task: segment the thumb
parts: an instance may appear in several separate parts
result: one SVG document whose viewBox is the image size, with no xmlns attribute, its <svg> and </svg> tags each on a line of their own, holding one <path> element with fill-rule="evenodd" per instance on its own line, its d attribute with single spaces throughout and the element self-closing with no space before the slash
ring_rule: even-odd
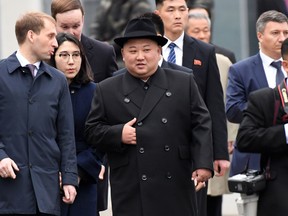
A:
<svg viewBox="0 0 288 216">
<path fill-rule="evenodd" d="M 192 174 L 191 180 L 195 180 L 197 176 L 197 172 L 195 170 Z"/>
<path fill-rule="evenodd" d="M 19 169 L 17 165 L 13 160 L 12 162 L 12 166 L 14 170 L 19 171 Z"/>
<path fill-rule="evenodd" d="M 127 121 L 127 125 L 132 126 L 135 124 L 137 119 L 135 118 L 134 118 L 128 122 Z"/>
<path fill-rule="evenodd" d="M 69 200 L 70 196 L 69 190 L 68 189 L 64 189 L 64 194 L 66 199 Z"/>
</svg>

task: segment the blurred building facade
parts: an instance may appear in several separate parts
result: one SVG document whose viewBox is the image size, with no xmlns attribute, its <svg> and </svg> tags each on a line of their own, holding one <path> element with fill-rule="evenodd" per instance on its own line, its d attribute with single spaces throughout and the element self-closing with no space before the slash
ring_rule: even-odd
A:
<svg viewBox="0 0 288 216">
<path fill-rule="evenodd" d="M 231 50 L 235 53 L 237 60 L 245 58 L 257 52 L 258 50 L 258 45 L 256 37 L 255 26 L 257 12 L 256 0 L 216 0 L 214 4 L 213 14 L 214 18 L 213 27 L 213 42 Z M 23 1 L 19 0 L 8 0 L 10 1 L 0 0 L 0 58 L 4 58 L 16 49 L 17 45 L 14 33 L 14 24 L 19 15 L 26 11 L 33 10 L 41 10 L 50 14 L 50 6 L 51 0 L 27 0 Z M 90 26 L 95 18 L 95 12 L 101 0 L 82 0 L 85 11 L 84 33 L 90 36 Z M 155 4 L 154 0 L 150 0 L 152 8 L 155 8 Z"/>
</svg>

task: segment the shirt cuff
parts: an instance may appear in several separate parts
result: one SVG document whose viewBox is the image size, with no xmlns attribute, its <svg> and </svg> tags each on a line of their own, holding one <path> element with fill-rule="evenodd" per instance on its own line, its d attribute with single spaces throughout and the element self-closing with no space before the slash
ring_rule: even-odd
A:
<svg viewBox="0 0 288 216">
<path fill-rule="evenodd" d="M 287 123 L 283 125 L 285 126 L 284 127 L 286 139 L 286 144 L 288 144 L 288 123 Z"/>
</svg>

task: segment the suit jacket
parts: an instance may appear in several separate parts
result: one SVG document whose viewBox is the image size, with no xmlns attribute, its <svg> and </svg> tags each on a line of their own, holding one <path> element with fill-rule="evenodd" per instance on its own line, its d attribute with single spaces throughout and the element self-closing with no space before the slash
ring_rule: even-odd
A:
<svg viewBox="0 0 288 216">
<path fill-rule="evenodd" d="M 218 159 L 229 160 L 227 145 L 227 131 L 225 111 L 223 97 L 223 92 L 220 80 L 220 77 L 215 54 L 215 48 L 211 45 L 196 39 L 192 38 L 185 34 L 184 36 L 183 53 L 183 61 L 182 65 L 192 69 L 197 84 L 200 92 L 207 107 L 210 113 L 212 121 L 212 136 L 213 142 L 214 160 Z"/>
<path fill-rule="evenodd" d="M 211 120 L 207 109 L 198 91 L 197 86 L 191 74 L 183 73 L 169 69 L 158 68 L 157 72 L 148 80 L 149 84 L 148 90 L 145 94 L 143 87 L 144 83 L 127 72 L 103 81 L 96 86 L 96 95 L 93 100 L 91 110 L 86 123 L 86 136 L 90 143 L 94 143 L 95 147 L 107 153 L 110 166 L 110 176 L 113 216 L 148 216 L 171 215 L 192 216 L 197 215 L 194 183 L 191 179 L 192 171 L 199 168 L 206 168 L 212 171 Z M 135 125 L 137 137 L 137 145 L 124 145 L 121 141 L 123 125 L 135 117 L 138 119 Z"/>
<path fill-rule="evenodd" d="M 197 84 L 201 95 L 210 113 L 212 121 L 212 131 L 213 153 L 214 160 L 229 160 L 229 157 L 227 145 L 227 129 L 225 111 L 223 98 L 223 94 L 218 67 L 217 65 L 214 46 L 211 45 L 191 37 L 185 34 L 183 42 L 183 60 L 182 65 L 192 69 Z M 203 216 L 207 216 L 207 205 L 206 201 L 207 193 L 207 187 L 197 192 L 197 199 L 199 211 L 199 215 Z"/>
<path fill-rule="evenodd" d="M 244 117 L 239 129 L 237 140 L 239 150 L 247 152 L 261 153 L 261 167 L 264 168 L 267 163 L 267 159 L 270 158 L 270 167 L 272 180 L 268 180 L 265 189 L 259 193 L 259 197 L 257 215 L 260 216 L 268 216 L 273 215 L 286 216 L 288 211 L 288 206 L 285 200 L 288 192 L 288 174 L 287 170 L 288 162 L 288 147 L 284 128 L 284 124 L 287 123 L 287 117 L 285 122 L 282 122 L 283 115 L 286 114 L 280 104 L 280 109 L 278 109 L 278 118 L 276 126 L 273 124 L 274 120 L 274 108 L 275 104 L 274 89 L 269 88 L 266 88 L 253 92 L 249 95 L 248 106 L 244 113 Z"/>
<path fill-rule="evenodd" d="M 95 40 L 88 37 L 82 34 L 81 37 L 81 42 L 84 48 L 85 53 L 92 70 L 94 75 L 94 80 L 95 82 L 99 82 L 103 80 L 108 77 L 111 77 L 113 72 L 118 70 L 114 48 L 106 43 Z"/>
<path fill-rule="evenodd" d="M 94 82 L 99 82 L 107 78 L 112 76 L 113 72 L 117 71 L 118 67 L 116 62 L 116 58 L 113 46 L 107 44 L 107 43 L 92 39 L 82 34 L 81 37 L 81 42 L 84 48 L 85 53 L 94 75 Z M 105 172 L 103 180 L 98 182 L 98 207 L 99 211 L 107 209 L 108 191 L 108 172 Z M 107 166 L 104 157 L 104 163 L 107 170 Z"/>
<path fill-rule="evenodd" d="M 193 73 L 193 70 L 189 68 L 182 66 L 180 66 L 176 64 L 169 62 L 168 62 L 163 59 L 161 66 L 161 68 L 168 68 L 181 71 L 188 73 Z"/>
<path fill-rule="evenodd" d="M 268 86 L 268 84 L 262 63 L 262 61 L 259 52 L 258 54 L 243 60 L 231 66 L 229 70 L 228 78 L 228 82 L 226 104 L 226 114 L 229 121 L 236 123 L 241 123 L 243 116 L 243 112 L 246 108 L 249 94 L 254 91 Z M 260 154 L 244 154 L 239 152 L 236 144 L 235 146 L 233 154 L 233 159 L 231 165 L 231 170 L 230 175 L 238 174 L 244 171 L 248 168 L 253 169 L 260 169 Z"/>
</svg>

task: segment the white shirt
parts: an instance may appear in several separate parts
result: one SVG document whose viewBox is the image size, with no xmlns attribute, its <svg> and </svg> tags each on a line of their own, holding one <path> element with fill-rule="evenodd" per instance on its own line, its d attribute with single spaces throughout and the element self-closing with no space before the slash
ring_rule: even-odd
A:
<svg viewBox="0 0 288 216">
<path fill-rule="evenodd" d="M 17 50 L 16 55 L 17 58 L 20 63 L 21 67 L 27 67 L 28 64 L 32 64 L 19 52 L 21 51 Z M 35 65 L 35 68 L 33 74 L 34 78 L 36 76 L 39 69 L 40 65 L 41 62 L 39 61 L 37 62 L 36 62 L 32 65 Z"/>
<path fill-rule="evenodd" d="M 268 82 L 268 86 L 271 88 L 275 88 L 276 86 L 276 77 L 277 69 L 275 67 L 271 66 L 271 63 L 274 61 L 283 61 L 283 59 L 281 58 L 277 60 L 275 60 L 264 54 L 263 52 L 259 51 L 260 57 L 261 57 L 264 70 L 267 82 Z M 288 76 L 287 75 L 283 68 L 284 67 L 281 67 L 284 77 Z"/>
<path fill-rule="evenodd" d="M 170 52 L 170 48 L 167 46 L 172 42 L 176 44 L 176 45 L 174 49 L 175 50 L 176 62 L 174 62 L 178 65 L 182 66 L 183 58 L 183 48 L 184 32 L 183 32 L 181 36 L 179 38 L 174 41 L 169 40 L 167 37 L 168 41 L 162 48 L 162 52 L 163 58 L 167 61 L 168 61 L 168 57 Z"/>
</svg>

